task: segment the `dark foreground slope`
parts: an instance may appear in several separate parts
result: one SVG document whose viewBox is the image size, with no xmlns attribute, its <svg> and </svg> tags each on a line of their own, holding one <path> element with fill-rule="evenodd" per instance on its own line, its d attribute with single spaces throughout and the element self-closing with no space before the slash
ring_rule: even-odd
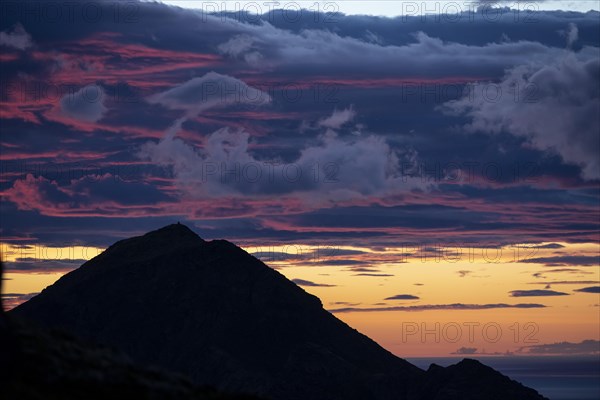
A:
<svg viewBox="0 0 600 400">
<path fill-rule="evenodd" d="M 140 362 L 152 364 L 188 375 L 196 384 L 210 384 L 226 390 L 259 394 L 277 400 L 309 399 L 313 400 L 494 399 L 543 399 L 537 393 L 476 362 L 465 361 L 447 369 L 435 367 L 425 372 L 386 351 L 369 338 L 352 329 L 322 308 L 320 301 L 233 244 L 220 240 L 205 242 L 185 226 L 177 224 L 137 237 L 117 242 L 103 253 L 62 278 L 39 295 L 11 311 L 15 315 L 33 320 L 42 325 L 60 328 L 84 338 L 113 346 Z"/>
<path fill-rule="evenodd" d="M 46 329 L 41 329 L 11 318 L 0 330 L 4 340 L 0 345 L 0 349 L 3 353 L 0 359 L 3 369 L 0 379 L 0 398 L 10 400 L 132 400 L 261 400 L 257 397 L 221 393 L 211 388 L 197 386 L 184 376 L 160 369 L 138 365 L 128 357 L 107 347 L 85 343 L 63 332 Z"/>
</svg>

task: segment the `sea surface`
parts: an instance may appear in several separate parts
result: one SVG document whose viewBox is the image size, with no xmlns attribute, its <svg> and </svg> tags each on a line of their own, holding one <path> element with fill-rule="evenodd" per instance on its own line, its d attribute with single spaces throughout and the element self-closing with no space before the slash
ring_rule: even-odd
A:
<svg viewBox="0 0 600 400">
<path fill-rule="evenodd" d="M 600 400 L 600 356 L 583 356 L 579 357 L 573 356 L 530 356 L 478 357 L 474 355 L 465 357 L 477 359 L 483 363 L 499 371 L 510 378 L 536 390 L 543 395 L 551 400 Z M 446 358 L 407 358 L 408 361 L 423 369 L 427 369 L 432 362 L 442 366 L 452 365 L 460 361 L 463 357 Z"/>
</svg>

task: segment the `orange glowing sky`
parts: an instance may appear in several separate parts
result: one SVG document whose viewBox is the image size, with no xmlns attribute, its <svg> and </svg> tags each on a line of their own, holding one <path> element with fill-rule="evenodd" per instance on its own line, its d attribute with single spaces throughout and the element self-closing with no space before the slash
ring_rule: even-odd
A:
<svg viewBox="0 0 600 400">
<path fill-rule="evenodd" d="M 254 253 L 289 279 L 299 279 L 313 283 L 303 289 L 320 298 L 325 308 L 334 312 L 336 316 L 399 356 L 408 357 L 452 355 L 460 348 L 475 348 L 481 355 L 506 352 L 524 354 L 529 351 L 528 346 L 569 341 L 575 343 L 600 337 L 600 295 L 575 290 L 600 285 L 600 270 L 598 265 L 547 266 L 540 262 L 525 261 L 567 254 L 594 256 L 599 252 L 596 244 L 554 243 L 553 249 L 541 248 L 549 243 L 542 243 L 537 246 L 508 246 L 498 249 L 480 248 L 462 249 L 437 247 L 437 252 L 420 248 L 387 248 L 376 251 L 359 247 L 319 247 L 300 244 L 264 247 L 245 247 L 246 252 Z M 47 261 L 70 259 L 89 259 L 103 249 L 82 247 L 56 248 L 37 246 L 25 249 L 3 244 L 6 261 L 44 256 Z M 64 271 L 47 272 L 37 271 L 6 274 L 5 293 L 36 293 L 62 276 Z M 498 308 L 467 310 L 445 309 L 439 310 L 418 310 L 419 306 L 457 304 L 469 305 L 534 303 L 547 306 L 543 308 Z M 512 297 L 510 292 L 517 290 L 539 290 L 544 289 L 567 294 L 558 296 Z M 418 297 L 410 300 L 384 300 L 400 294 Z M 388 307 L 418 307 L 412 310 L 384 310 Z M 16 305 L 19 300 L 6 302 L 9 307 Z M 338 265 L 350 259 L 354 265 Z"/>
</svg>

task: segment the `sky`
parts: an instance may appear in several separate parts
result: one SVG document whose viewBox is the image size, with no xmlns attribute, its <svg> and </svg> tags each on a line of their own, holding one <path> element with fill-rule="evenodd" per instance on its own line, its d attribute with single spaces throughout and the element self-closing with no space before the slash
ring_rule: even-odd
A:
<svg viewBox="0 0 600 400">
<path fill-rule="evenodd" d="M 4 295 L 8 308 L 23 302 L 116 241 L 181 221 L 207 240 L 223 238 L 234 242 L 321 299 L 323 307 L 399 356 L 587 354 L 600 352 L 600 17 L 597 1 L 500 2 L 370 2 L 279 2 L 277 11 L 264 3 L 176 2 L 96 1 L 78 5 L 68 2 L 24 1 L 2 3 L 0 29 L 1 92 L 0 133 L 0 249 L 7 266 Z"/>
</svg>

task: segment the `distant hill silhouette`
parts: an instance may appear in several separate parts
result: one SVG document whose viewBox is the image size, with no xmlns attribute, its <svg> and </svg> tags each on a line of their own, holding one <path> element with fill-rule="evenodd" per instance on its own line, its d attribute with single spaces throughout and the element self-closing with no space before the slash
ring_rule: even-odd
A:
<svg viewBox="0 0 600 400">
<path fill-rule="evenodd" d="M 154 365 L 187 375 L 197 384 L 209 384 L 223 390 L 254 394 L 277 400 L 439 400 L 525 400 L 544 399 L 535 392 L 472 359 L 447 368 L 432 365 L 426 372 L 395 356 L 324 310 L 319 300 L 235 245 L 225 240 L 205 241 L 184 225 L 174 224 L 144 235 L 117 242 L 101 254 L 65 276 L 10 313 L 48 327 L 59 328 L 85 339 L 112 346 L 142 363 Z"/>
</svg>

